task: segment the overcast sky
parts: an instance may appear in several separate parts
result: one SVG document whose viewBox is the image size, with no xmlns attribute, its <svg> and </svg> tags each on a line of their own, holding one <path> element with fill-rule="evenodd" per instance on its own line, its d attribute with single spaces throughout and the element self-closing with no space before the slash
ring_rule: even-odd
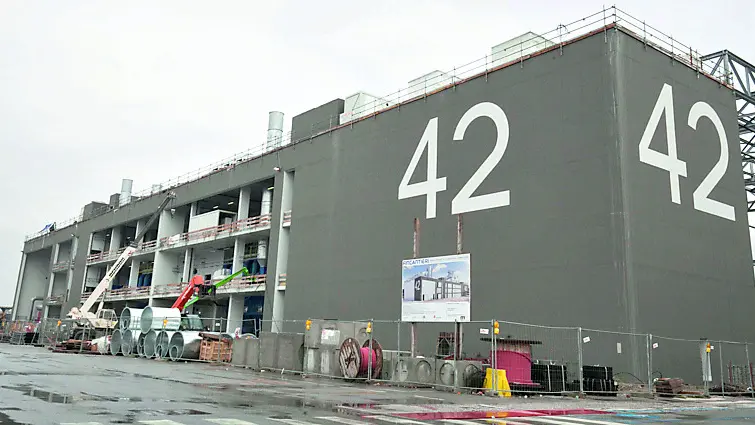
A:
<svg viewBox="0 0 755 425">
<path fill-rule="evenodd" d="M 406 86 L 408 81 L 436 69 L 447 70 L 488 54 L 490 47 L 529 30 L 542 33 L 601 10 L 604 2 L 596 0 L 462 1 L 264 1 L 57 1 L 1 0 L 0 5 L 0 135 L 3 163 L 0 187 L 5 206 L 0 223 L 0 305 L 12 304 L 24 235 L 40 230 L 47 223 L 73 217 L 88 201 L 105 201 L 120 188 L 121 178 L 132 178 L 135 192 L 265 142 L 268 111 L 284 111 L 288 128 L 292 116 L 331 100 L 362 90 L 381 96 Z M 680 1 L 636 0 L 617 6 L 704 53 L 727 48 L 755 62 L 750 23 L 755 22 L 752 0 Z"/>
</svg>

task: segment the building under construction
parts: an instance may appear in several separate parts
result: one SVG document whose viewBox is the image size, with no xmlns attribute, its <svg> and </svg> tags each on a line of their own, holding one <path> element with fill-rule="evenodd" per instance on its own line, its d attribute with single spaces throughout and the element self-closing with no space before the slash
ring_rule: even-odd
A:
<svg viewBox="0 0 755 425">
<path fill-rule="evenodd" d="M 252 273 L 218 289 L 216 303 L 198 301 L 191 309 L 207 317 L 225 317 L 227 331 L 252 322 L 276 332 L 284 319 L 330 318 L 399 320 L 405 292 L 401 274 L 402 260 L 465 253 L 471 257 L 471 282 L 447 290 L 471 297 L 471 321 L 502 320 L 698 338 L 713 335 L 722 339 L 755 341 L 753 329 L 755 290 L 748 224 L 753 202 L 746 192 L 752 188 L 753 94 L 745 89 L 755 82 L 753 67 L 727 50 L 704 56 L 614 8 L 549 33 L 524 35 L 493 47 L 486 57 L 449 73 L 435 71 L 412 81 L 409 88 L 383 98 L 360 93 L 330 101 L 292 118 L 291 135 L 283 135 L 284 114 L 271 112 L 267 142 L 260 152 L 240 154 L 197 175 L 134 193 L 130 179 L 106 202 L 88 204 L 75 220 L 55 223 L 25 240 L 13 310 L 14 317 L 56 317 L 81 304 L 170 189 L 176 194 L 104 295 L 105 304 L 118 311 L 125 307 L 170 306 L 196 271 L 208 280 L 218 280 L 245 267 Z M 463 216 L 462 238 L 457 238 L 458 216 Z"/>
</svg>

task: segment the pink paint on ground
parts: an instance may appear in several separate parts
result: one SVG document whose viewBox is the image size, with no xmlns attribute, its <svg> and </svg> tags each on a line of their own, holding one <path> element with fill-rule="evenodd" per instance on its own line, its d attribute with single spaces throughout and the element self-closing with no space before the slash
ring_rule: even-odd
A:
<svg viewBox="0 0 755 425">
<path fill-rule="evenodd" d="M 498 411 L 490 410 L 486 411 L 478 410 L 447 412 L 396 413 L 390 413 L 391 416 L 396 416 L 408 419 L 427 420 L 466 419 L 479 419 L 494 418 L 499 419 L 503 418 L 545 416 L 580 415 L 587 415 L 610 414 L 610 412 L 588 409 L 553 409 L 549 410 L 504 410 Z"/>
</svg>

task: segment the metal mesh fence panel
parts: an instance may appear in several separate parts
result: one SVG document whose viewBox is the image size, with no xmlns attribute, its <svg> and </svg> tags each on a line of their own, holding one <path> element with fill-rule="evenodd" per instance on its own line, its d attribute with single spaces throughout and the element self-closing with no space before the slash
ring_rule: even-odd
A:
<svg viewBox="0 0 755 425">
<path fill-rule="evenodd" d="M 499 334 L 495 336 L 495 354 L 492 358 L 493 368 L 506 370 L 506 375 L 509 385 L 513 391 L 525 393 L 535 392 L 544 393 L 579 392 L 580 361 L 579 344 L 579 330 L 571 327 L 550 327 L 511 322 L 499 321 Z M 492 344 L 491 338 L 484 337 L 480 338 L 488 344 Z"/>
<path fill-rule="evenodd" d="M 668 378 L 678 378 L 683 380 L 684 386 L 681 391 L 692 391 L 704 393 L 712 378 L 709 374 L 712 370 L 704 366 L 703 359 L 705 342 L 700 340 L 680 339 L 652 335 L 652 375 L 654 380 Z M 704 378 L 708 375 L 708 379 Z"/>
<path fill-rule="evenodd" d="M 583 391 L 587 394 L 609 394 L 618 392 L 631 393 L 651 392 L 652 379 L 650 375 L 651 361 L 650 349 L 652 349 L 649 335 L 617 332 L 612 332 L 590 329 L 582 329 L 580 343 L 583 361 Z"/>
</svg>

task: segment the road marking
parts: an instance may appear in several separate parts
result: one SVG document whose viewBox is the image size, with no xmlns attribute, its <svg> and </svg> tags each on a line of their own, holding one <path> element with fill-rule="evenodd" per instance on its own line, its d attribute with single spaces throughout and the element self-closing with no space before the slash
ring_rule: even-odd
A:
<svg viewBox="0 0 755 425">
<path fill-rule="evenodd" d="M 446 420 L 441 420 L 441 422 L 453 424 L 458 425 L 480 425 L 480 423 L 478 422 L 471 421 L 467 420 L 453 419 L 444 419 Z"/>
<path fill-rule="evenodd" d="M 223 418 L 219 418 L 215 419 L 205 419 L 206 421 L 220 425 L 255 425 L 257 424 L 251 422 L 245 421 L 239 419 Z"/>
<path fill-rule="evenodd" d="M 80 423 L 61 423 L 61 425 L 102 425 L 101 423 L 97 422 L 84 422 Z"/>
<path fill-rule="evenodd" d="M 494 423 L 501 425 L 530 425 L 532 424 L 506 419 L 485 419 L 489 422 Z"/>
<path fill-rule="evenodd" d="M 553 417 L 547 417 L 549 418 L 541 417 L 531 417 L 519 418 L 527 423 L 532 422 L 536 422 L 555 425 L 575 425 L 575 422 L 572 422 L 560 419 L 562 418 L 560 415 L 558 420 Z M 574 418 L 573 420 L 579 420 Z M 610 424 L 613 425 L 615 424 Z"/>
<path fill-rule="evenodd" d="M 413 397 L 425 399 L 441 401 L 444 401 L 444 399 L 435 397 L 424 396 L 420 395 L 413 395 Z"/>
<path fill-rule="evenodd" d="M 557 419 L 567 421 L 573 421 L 582 424 L 608 425 L 623 425 L 623 423 L 617 422 L 602 421 L 590 419 L 582 418 L 576 418 L 568 416 L 559 416 Z"/>
<path fill-rule="evenodd" d="M 428 422 L 421 422 L 403 418 L 386 416 L 380 415 L 372 415 L 368 416 L 364 416 L 365 418 L 376 419 L 397 424 L 415 424 L 426 425 Z"/>
<path fill-rule="evenodd" d="M 329 420 L 330 421 L 339 423 L 347 425 L 368 425 L 367 422 L 360 421 L 353 419 L 334 416 L 327 416 L 323 417 L 315 417 L 315 419 Z"/>
<path fill-rule="evenodd" d="M 151 420 L 147 421 L 138 421 L 141 423 L 148 425 L 186 425 L 179 422 L 174 421 L 170 420 Z"/>
<path fill-rule="evenodd" d="M 272 418 L 268 418 L 268 419 L 285 423 L 291 425 L 318 425 L 308 422 L 292 419 Z"/>
</svg>

